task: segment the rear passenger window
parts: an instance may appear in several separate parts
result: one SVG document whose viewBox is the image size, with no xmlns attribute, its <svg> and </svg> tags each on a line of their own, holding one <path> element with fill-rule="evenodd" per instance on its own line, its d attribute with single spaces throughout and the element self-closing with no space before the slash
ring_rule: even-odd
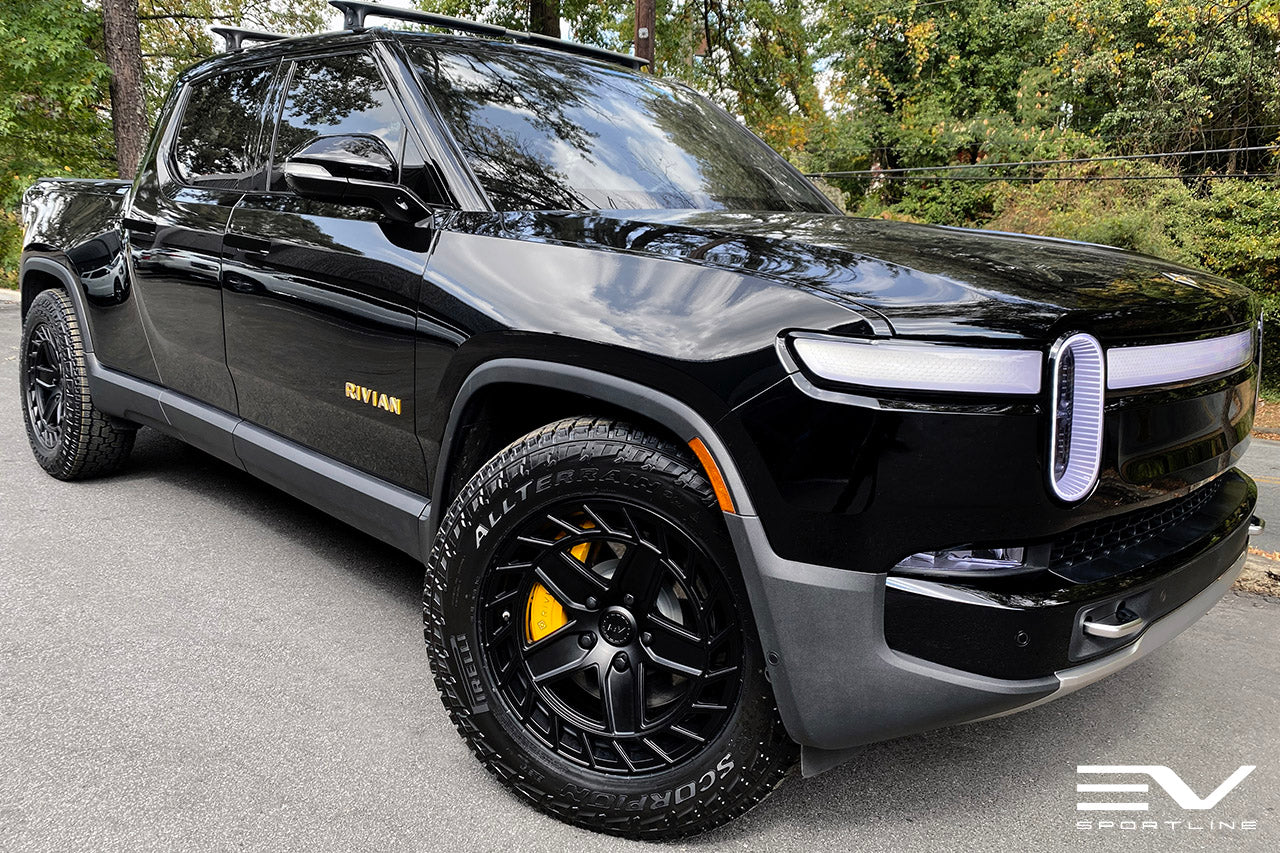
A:
<svg viewBox="0 0 1280 853">
<path fill-rule="evenodd" d="M 182 182 L 194 185 L 243 189 L 259 188 L 262 169 L 258 153 L 262 111 L 274 67 L 261 67 L 227 72 L 192 82 L 174 145 L 174 156 Z"/>
<path fill-rule="evenodd" d="M 285 159 L 319 136 L 339 134 L 369 134 L 381 138 L 399 161 L 405 131 L 400 116 L 392 101 L 387 87 L 373 59 L 368 54 L 355 53 L 300 61 L 296 64 L 279 122 L 273 151 L 271 190 L 286 190 L 281 170 Z"/>
</svg>

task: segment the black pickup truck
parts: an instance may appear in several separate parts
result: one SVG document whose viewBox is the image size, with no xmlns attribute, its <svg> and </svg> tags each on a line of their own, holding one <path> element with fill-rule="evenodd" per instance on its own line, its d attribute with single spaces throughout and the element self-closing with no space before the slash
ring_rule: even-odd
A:
<svg viewBox="0 0 1280 853">
<path fill-rule="evenodd" d="M 134 182 L 41 180 L 26 194 L 20 367 L 23 410 L 36 460 L 62 480 L 105 474 L 125 463 L 139 425 L 176 436 L 423 560 L 426 646 L 443 702 L 472 751 L 499 779 L 548 813 L 600 831 L 645 838 L 685 836 L 723 823 L 757 803 L 799 759 L 806 775 L 823 771 L 864 743 L 1022 710 L 1080 688 L 1150 652 L 1206 613 L 1239 573 L 1254 520 L 1255 485 L 1234 467 L 1248 443 L 1259 381 L 1260 312 L 1245 289 L 1201 272 L 1096 245 L 846 217 L 776 153 L 701 95 L 645 74 L 636 58 L 476 23 L 339 1 L 344 31 L 294 39 L 228 29 L 228 51 L 180 75 Z M 372 14 L 453 30 L 449 35 L 366 27 Z"/>
</svg>

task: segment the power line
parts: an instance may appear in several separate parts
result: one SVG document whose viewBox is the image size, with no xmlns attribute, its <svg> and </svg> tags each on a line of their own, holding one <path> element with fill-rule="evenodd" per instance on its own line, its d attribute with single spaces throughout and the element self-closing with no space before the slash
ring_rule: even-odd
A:
<svg viewBox="0 0 1280 853">
<path fill-rule="evenodd" d="M 890 177 L 909 173 L 930 172 L 944 172 L 979 169 L 1036 167 L 1154 159 L 1162 158 L 1280 150 L 1280 145 L 1274 145 L 1163 152 L 1129 155 L 1113 155 L 1096 157 L 987 163 L 961 164 L 927 167 L 900 167 L 896 168 L 838 171 L 816 173 L 812 176 L 837 178 L 852 177 Z"/>
<path fill-rule="evenodd" d="M 918 176 L 888 175 L 878 176 L 878 179 L 921 182 L 936 181 L 1001 182 L 1094 182 L 1119 181 L 1174 180 L 1256 179 L 1280 177 L 1280 172 L 1255 173 L 1245 172 L 1215 174 L 1209 173 L 1197 175 L 1148 175 L 1126 176 L 957 176 L 935 175 Z M 806 174 L 810 178 L 823 178 L 825 174 Z"/>
<path fill-rule="evenodd" d="M 1280 129 L 1280 122 L 1269 124 L 1249 124 L 1219 127 L 1204 127 L 1192 130 L 1169 130 L 1140 132 L 1142 136 L 1169 137 L 1188 135 L 1207 135 L 1237 131 L 1267 130 Z M 1134 137 L 1106 136 L 1087 134 L 1082 131 L 1073 131 L 1082 142 L 1114 143 L 1129 141 Z M 1067 130 L 1054 129 L 1054 133 L 1064 134 L 1056 138 L 1069 141 L 1065 135 Z M 821 149 L 805 148 L 808 152 L 818 154 L 829 153 Z"/>
</svg>

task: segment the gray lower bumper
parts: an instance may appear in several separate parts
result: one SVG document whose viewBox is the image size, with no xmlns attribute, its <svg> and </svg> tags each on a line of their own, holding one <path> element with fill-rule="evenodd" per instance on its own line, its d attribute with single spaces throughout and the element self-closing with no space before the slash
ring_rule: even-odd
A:
<svg viewBox="0 0 1280 853">
<path fill-rule="evenodd" d="M 1054 673 L 1060 685 L 1052 694 L 1013 709 L 989 715 L 979 719 L 989 719 L 1028 709 L 1072 693 L 1113 673 L 1140 659 L 1175 637 L 1207 613 L 1231 588 L 1243 569 L 1247 558 L 1247 551 L 1241 554 L 1226 572 L 1200 593 L 1175 610 L 1151 624 L 1135 642 L 1112 654 L 1086 664 L 1061 670 Z"/>
<path fill-rule="evenodd" d="M 883 621 L 886 575 L 852 572 L 782 559 L 772 551 L 757 517 L 725 515 L 741 562 L 780 713 L 790 735 L 803 747 L 802 772 L 811 776 L 846 760 L 850 747 L 1023 710 L 1073 692 L 1135 661 L 1181 632 L 1211 608 L 1231 586 L 1245 564 L 1243 552 L 1212 584 L 1177 609 L 1151 624 L 1136 641 L 1107 657 L 1036 679 L 1006 680 L 969 673 L 896 652 L 885 643 Z"/>
</svg>

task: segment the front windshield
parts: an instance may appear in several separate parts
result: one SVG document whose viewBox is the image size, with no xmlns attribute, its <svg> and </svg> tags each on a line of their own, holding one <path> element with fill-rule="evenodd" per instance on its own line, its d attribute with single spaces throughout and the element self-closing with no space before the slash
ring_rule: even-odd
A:
<svg viewBox="0 0 1280 853">
<path fill-rule="evenodd" d="M 480 42 L 475 47 L 405 39 L 420 76 L 493 204 L 500 210 L 703 209 L 832 212 L 826 199 L 772 150 L 708 100 L 690 90 L 654 78 L 541 51 L 511 48 L 496 50 Z"/>
</svg>

